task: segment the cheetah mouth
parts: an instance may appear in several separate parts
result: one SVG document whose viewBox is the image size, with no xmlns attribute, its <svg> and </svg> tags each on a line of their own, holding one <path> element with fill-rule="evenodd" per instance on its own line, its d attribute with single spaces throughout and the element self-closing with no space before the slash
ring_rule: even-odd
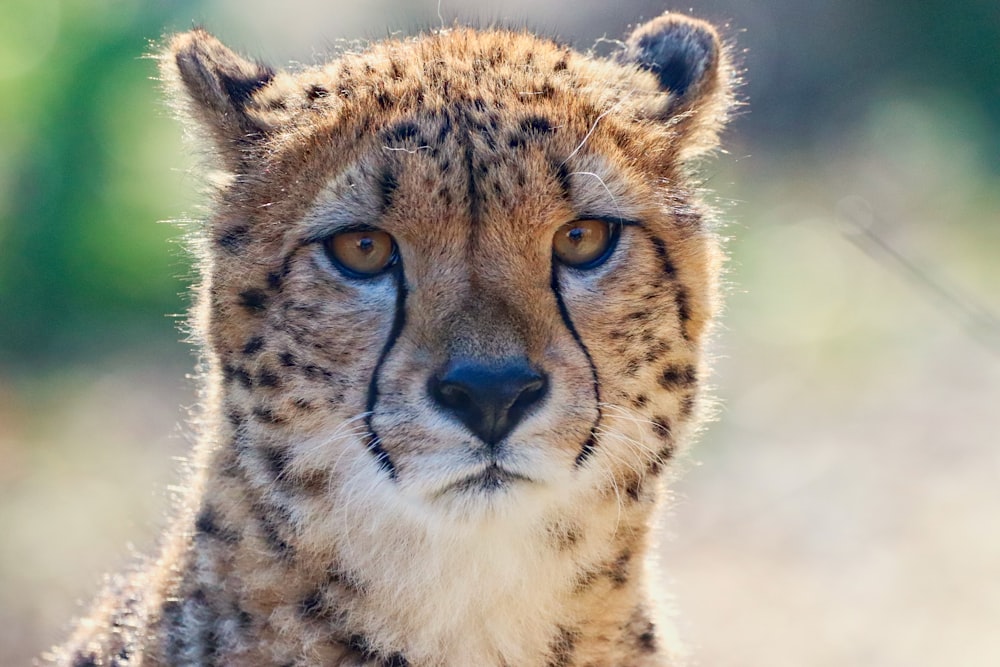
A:
<svg viewBox="0 0 1000 667">
<path fill-rule="evenodd" d="M 507 470 L 496 463 L 491 463 L 489 466 L 477 473 L 461 479 L 445 488 L 442 493 L 453 492 L 460 493 L 479 492 L 492 493 L 502 491 L 519 482 L 532 482 L 530 478 L 524 475 Z"/>
</svg>

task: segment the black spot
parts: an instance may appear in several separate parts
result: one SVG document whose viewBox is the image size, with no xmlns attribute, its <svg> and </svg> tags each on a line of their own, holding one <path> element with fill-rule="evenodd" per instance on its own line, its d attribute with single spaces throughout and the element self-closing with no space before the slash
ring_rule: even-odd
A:
<svg viewBox="0 0 1000 667">
<path fill-rule="evenodd" d="M 244 346 L 243 351 L 243 355 L 250 355 L 259 351 L 264 346 L 264 339 L 259 336 L 254 336 L 249 339 Z"/>
<path fill-rule="evenodd" d="M 128 663 L 132 652 L 132 646 L 126 645 L 121 648 L 116 656 L 112 661 L 111 667 L 128 667 Z"/>
<path fill-rule="evenodd" d="M 237 428 L 243 425 L 245 417 L 239 410 L 235 409 L 231 409 L 226 412 L 226 416 L 227 420 L 232 426 Z"/>
<path fill-rule="evenodd" d="M 568 166 L 563 162 L 553 164 L 553 169 L 556 178 L 564 195 L 568 199 L 570 199 L 572 190 L 570 179 L 570 172 Z"/>
<path fill-rule="evenodd" d="M 238 623 L 241 629 L 246 630 L 250 628 L 253 624 L 253 617 L 250 613 L 243 609 L 237 609 L 236 615 Z"/>
<path fill-rule="evenodd" d="M 438 144 L 442 144 L 452 131 L 452 121 L 450 115 L 446 114 L 441 115 L 442 122 L 438 132 L 437 141 Z"/>
<path fill-rule="evenodd" d="M 250 230 L 248 226 L 243 225 L 239 225 L 224 231 L 216 240 L 217 245 L 233 253 L 239 252 L 248 242 Z"/>
<path fill-rule="evenodd" d="M 508 140 L 508 144 L 511 149 L 517 149 L 524 146 L 527 142 L 527 136 L 523 133 L 516 133 L 511 135 Z"/>
<path fill-rule="evenodd" d="M 381 172 L 378 182 L 378 188 L 381 198 L 383 212 L 391 207 L 395 193 L 399 184 L 398 179 L 393 171 L 387 168 Z"/>
<path fill-rule="evenodd" d="M 342 587 L 348 590 L 354 595 L 368 595 L 368 589 L 364 583 L 355 575 L 345 570 L 339 569 L 335 566 L 330 566 L 327 571 L 327 577 L 330 584 L 334 584 Z"/>
<path fill-rule="evenodd" d="M 654 416 L 651 421 L 653 425 L 653 430 L 657 437 L 661 439 L 670 439 L 672 436 L 671 426 L 668 419 L 662 416 Z"/>
<path fill-rule="evenodd" d="M 615 588 L 620 588 L 628 582 L 630 571 L 630 566 L 632 555 L 631 550 L 625 550 L 608 566 L 606 573 Z"/>
<path fill-rule="evenodd" d="M 209 508 L 205 508 L 197 517 L 195 527 L 197 532 L 209 536 L 214 536 L 218 534 L 219 529 L 216 523 L 214 512 Z"/>
<path fill-rule="evenodd" d="M 275 447 L 265 447 L 260 450 L 261 459 L 267 467 L 267 470 L 274 479 L 279 479 L 285 475 L 288 466 L 290 462 L 290 455 L 287 449 Z"/>
<path fill-rule="evenodd" d="M 270 272 L 267 276 L 267 282 L 269 289 L 276 290 L 280 288 L 283 280 L 283 275 L 279 272 Z"/>
<path fill-rule="evenodd" d="M 575 578 L 574 585 L 574 593 L 581 593 L 585 591 L 598 581 L 600 573 L 597 569 L 583 569 L 578 572 Z"/>
<path fill-rule="evenodd" d="M 296 365 L 296 360 L 293 354 L 287 351 L 279 354 L 279 360 L 283 367 L 292 367 Z"/>
<path fill-rule="evenodd" d="M 650 240 L 653 245 L 656 254 L 661 263 L 664 273 L 671 278 L 676 278 L 676 268 L 673 264 L 668 252 L 665 242 L 661 239 L 654 236 L 650 236 Z"/>
<path fill-rule="evenodd" d="M 659 379 L 659 383 L 664 389 L 671 390 L 690 387 L 697 381 L 697 373 L 695 367 L 691 365 L 669 365 L 663 371 Z"/>
<path fill-rule="evenodd" d="M 530 116 L 522 121 L 520 125 L 520 129 L 525 132 L 531 133 L 542 134 L 547 133 L 552 131 L 552 127 L 551 123 L 547 118 L 540 116 Z"/>
<path fill-rule="evenodd" d="M 347 647 L 352 651 L 359 654 L 363 659 L 377 663 L 378 667 L 409 667 L 409 663 L 403 655 L 399 653 L 394 653 L 387 656 L 380 653 L 375 650 L 371 641 L 359 634 L 355 634 L 350 636 L 347 642 Z"/>
<path fill-rule="evenodd" d="M 320 589 L 316 589 L 299 602 L 299 614 L 308 619 L 323 620 L 326 615 L 323 593 Z"/>
<path fill-rule="evenodd" d="M 418 139 L 417 143 L 426 143 L 420 140 L 420 130 L 416 124 L 407 121 L 399 123 L 383 132 L 383 140 L 388 144 L 404 143 L 408 140 L 413 139 Z"/>
<path fill-rule="evenodd" d="M 269 408 L 261 406 L 259 407 L 255 407 L 252 411 L 253 415 L 261 422 L 269 424 L 278 424 L 283 423 L 286 421 L 284 417 L 276 414 Z"/>
<path fill-rule="evenodd" d="M 634 610 L 630 623 L 636 646 L 641 652 L 651 654 L 657 652 L 657 644 L 655 630 L 655 625 L 647 618 L 645 613 L 641 607 Z"/>
<path fill-rule="evenodd" d="M 279 386 L 280 382 L 279 376 L 272 370 L 264 366 L 259 372 L 257 378 L 257 382 L 259 386 L 273 388 Z"/>
<path fill-rule="evenodd" d="M 690 310 L 687 291 L 681 287 L 677 288 L 674 299 L 679 318 L 682 324 L 682 333 L 685 339 L 688 339 L 689 335 L 683 324 L 690 320 Z"/>
<path fill-rule="evenodd" d="M 553 70 L 555 72 L 566 70 L 568 66 L 567 60 L 566 58 L 562 58 L 554 65 Z"/>
<path fill-rule="evenodd" d="M 636 476 L 627 481 L 625 488 L 627 496 L 634 502 L 640 501 L 643 487 L 643 478 Z"/>
<path fill-rule="evenodd" d="M 259 289 L 249 289 L 239 293 L 240 303 L 243 307 L 252 312 L 258 313 L 262 311 L 266 308 L 268 298 L 265 292 Z"/>
<path fill-rule="evenodd" d="M 469 213 L 473 224 L 477 224 L 480 219 L 480 196 L 478 191 L 476 177 L 473 175 L 477 173 L 474 157 L 473 146 L 471 137 L 468 137 L 464 143 L 464 170 L 467 175 L 466 180 L 466 190 Z M 468 134 L 473 133 L 469 129 Z"/>
<path fill-rule="evenodd" d="M 302 367 L 302 372 L 307 378 L 315 380 L 320 378 L 330 381 L 333 379 L 333 373 L 327 369 L 321 367 L 313 364 L 309 364 Z"/>
<path fill-rule="evenodd" d="M 224 382 L 229 383 L 233 381 L 237 381 L 244 387 L 249 389 L 252 385 L 252 379 L 248 372 L 243 368 L 229 364 L 224 364 L 223 369 L 223 376 Z"/>
<path fill-rule="evenodd" d="M 305 91 L 306 96 L 309 101 L 314 101 L 318 99 L 324 98 L 329 95 L 329 90 L 318 84 L 311 84 Z"/>
<path fill-rule="evenodd" d="M 545 667 L 567 667 L 571 664 L 579 635 L 580 634 L 564 627 L 559 627 L 555 638 L 552 642 L 549 649 L 550 657 Z"/>
<path fill-rule="evenodd" d="M 579 526 L 557 522 L 548 527 L 548 532 L 554 545 L 558 551 L 565 551 L 570 549 L 576 545 L 581 538 L 581 532 Z"/>
<path fill-rule="evenodd" d="M 96 654 L 92 653 L 81 653 L 74 654 L 71 665 L 73 667 L 100 667 Z"/>
<path fill-rule="evenodd" d="M 688 394 L 682 398 L 680 406 L 680 412 L 682 417 L 686 418 L 690 417 L 694 410 L 696 403 L 696 396 L 693 394 Z"/>
<path fill-rule="evenodd" d="M 289 519 L 287 511 L 280 508 L 266 505 L 259 501 L 253 507 L 258 525 L 265 543 L 279 556 L 289 560 L 294 554 L 294 549 L 288 542 L 284 540 L 272 516 L 278 514 L 285 514 L 285 519 Z"/>
<path fill-rule="evenodd" d="M 634 407 L 641 408 L 645 407 L 648 403 L 648 398 L 646 394 L 639 394 L 634 398 L 632 402 Z"/>
<path fill-rule="evenodd" d="M 648 468 L 649 474 L 654 476 L 659 475 L 662 470 L 664 465 L 670 461 L 673 457 L 674 451 L 674 447 L 673 442 L 668 442 L 658 451 L 653 459 L 650 463 Z"/>
<path fill-rule="evenodd" d="M 372 650 L 370 641 L 362 635 L 358 634 L 354 634 L 349 637 L 347 643 L 347 647 L 354 652 L 361 653 L 363 656 L 368 657 Z"/>
<path fill-rule="evenodd" d="M 226 529 L 219 525 L 218 517 L 215 511 L 211 508 L 205 507 L 199 514 L 196 519 L 195 526 L 196 534 L 211 538 L 217 539 L 227 543 L 232 544 L 239 542 L 239 536 L 236 532 Z"/>
</svg>

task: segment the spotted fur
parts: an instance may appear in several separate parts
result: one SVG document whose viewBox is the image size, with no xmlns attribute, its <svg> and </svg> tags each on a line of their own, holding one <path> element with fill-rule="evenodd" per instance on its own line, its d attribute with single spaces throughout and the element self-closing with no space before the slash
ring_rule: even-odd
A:
<svg viewBox="0 0 1000 667">
<path fill-rule="evenodd" d="M 690 174 L 690 161 L 714 147 L 731 103 L 732 67 L 712 26 L 669 13 L 638 28 L 613 59 L 596 59 L 527 33 L 455 27 L 410 39 L 380 42 L 316 68 L 285 72 L 243 59 L 201 29 L 173 37 L 162 56 L 162 71 L 176 101 L 216 154 L 226 178 L 199 245 L 201 278 L 191 322 L 203 348 L 205 368 L 201 430 L 190 487 L 156 559 L 113 581 L 66 645 L 49 657 L 63 665 L 328 665 L 382 667 L 647 667 L 679 664 L 679 653 L 658 607 L 657 588 L 647 565 L 660 478 L 695 422 L 703 343 L 714 311 L 720 258 L 715 235 Z M 473 359 L 486 365 L 523 357 L 547 375 L 547 394 L 507 436 L 488 447 L 429 398 L 428 384 L 449 359 Z M 322 245 L 331 234 L 360 226 L 387 231 L 396 239 L 400 261 L 376 278 L 354 279 L 333 267 Z M 579 271 L 554 260 L 551 238 L 562 224 L 585 218 L 608 220 L 621 229 L 618 245 L 604 265 Z"/>
</svg>

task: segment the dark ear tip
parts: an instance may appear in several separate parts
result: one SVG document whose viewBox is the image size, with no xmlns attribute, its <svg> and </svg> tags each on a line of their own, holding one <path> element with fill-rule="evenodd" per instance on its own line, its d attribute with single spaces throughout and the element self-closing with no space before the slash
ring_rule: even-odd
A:
<svg viewBox="0 0 1000 667">
<path fill-rule="evenodd" d="M 273 79 L 275 72 L 267 66 L 244 59 L 232 51 L 219 40 L 201 27 L 190 31 L 173 35 L 166 50 L 175 63 L 181 79 L 198 102 L 220 111 L 232 108 L 242 109 L 255 92 Z"/>
<path fill-rule="evenodd" d="M 697 91 L 716 71 L 722 45 L 715 28 L 706 22 L 679 14 L 668 13 L 638 27 L 627 40 L 625 50 L 618 58 L 623 61 L 634 63 L 656 74 L 663 89 L 681 98 Z"/>
</svg>

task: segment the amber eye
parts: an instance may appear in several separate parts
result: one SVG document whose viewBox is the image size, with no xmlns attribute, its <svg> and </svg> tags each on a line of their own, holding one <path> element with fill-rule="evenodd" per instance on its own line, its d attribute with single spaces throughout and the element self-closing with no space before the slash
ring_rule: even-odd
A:
<svg viewBox="0 0 1000 667">
<path fill-rule="evenodd" d="M 553 253 L 562 263 L 575 268 L 592 268 L 603 262 L 609 255 L 618 229 L 603 220 L 581 220 L 566 224 L 558 229 L 553 240 Z"/>
<path fill-rule="evenodd" d="M 396 245 L 392 237 L 387 233 L 375 230 L 353 230 L 335 234 L 324 241 L 325 250 L 333 263 L 340 269 L 352 277 L 370 277 L 380 274 L 395 263 L 397 259 Z"/>
</svg>

